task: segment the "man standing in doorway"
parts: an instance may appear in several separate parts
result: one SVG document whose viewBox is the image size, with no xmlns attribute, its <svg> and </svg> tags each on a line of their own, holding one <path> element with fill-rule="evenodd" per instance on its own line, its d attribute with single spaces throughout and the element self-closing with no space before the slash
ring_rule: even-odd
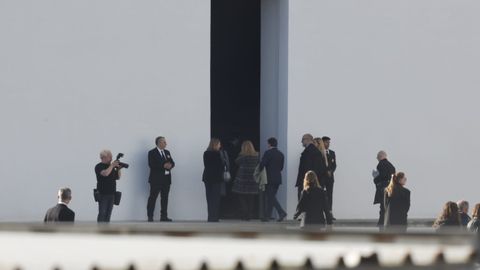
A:
<svg viewBox="0 0 480 270">
<path fill-rule="evenodd" d="M 283 221 L 287 214 L 283 209 L 279 203 L 276 197 L 279 187 L 282 183 L 282 177 L 281 173 L 284 167 L 284 157 L 283 153 L 277 149 L 278 142 L 277 139 L 272 137 L 268 139 L 268 150 L 264 154 L 260 163 L 260 171 L 265 168 L 267 177 L 267 184 L 265 189 L 266 199 L 265 215 L 262 221 L 268 221 L 270 220 L 273 208 L 277 209 L 278 217 L 277 221 L 279 222 Z"/>
<path fill-rule="evenodd" d="M 387 153 L 384 151 L 379 151 L 377 155 L 378 164 L 377 166 L 377 170 L 372 173 L 374 179 L 374 183 L 376 186 L 376 191 L 374 200 L 374 204 L 380 204 L 379 219 L 377 225 L 381 229 L 379 230 L 383 230 L 384 224 L 384 217 L 385 213 L 384 202 L 384 195 L 385 189 L 388 185 L 390 181 L 392 176 L 396 171 L 395 167 L 387 159 Z"/>
<path fill-rule="evenodd" d="M 160 221 L 170 222 L 173 220 L 168 217 L 168 199 L 171 182 L 171 170 L 174 168 L 175 164 L 169 151 L 165 149 L 167 145 L 166 138 L 160 136 L 155 139 L 156 147 L 148 152 L 148 162 L 150 169 L 149 181 L 150 185 L 150 194 L 148 199 L 147 210 L 148 221 L 153 223 L 153 220 L 155 205 L 158 195 L 160 194 L 161 210 Z"/>
<path fill-rule="evenodd" d="M 298 193 L 298 200 L 300 197 L 301 193 L 303 190 L 303 185 L 304 179 L 306 172 L 310 171 L 310 170 L 314 171 L 317 175 L 317 177 L 321 177 L 318 175 L 322 174 L 322 170 L 319 166 L 324 162 L 321 153 L 318 149 L 313 143 L 313 136 L 310 134 L 304 134 L 302 137 L 302 144 L 305 148 L 301 155 L 300 160 L 298 174 L 296 184 L 297 189 Z M 325 183 L 319 183 L 323 186 Z"/>
<path fill-rule="evenodd" d="M 327 136 L 325 136 L 321 138 L 323 142 L 325 147 L 327 160 L 327 180 L 325 184 L 326 192 L 327 190 L 328 201 L 328 205 L 330 213 L 331 213 L 332 219 L 336 219 L 333 216 L 332 210 L 333 206 L 333 197 L 334 177 L 334 173 L 336 169 L 337 165 L 336 160 L 336 155 L 334 151 L 330 149 L 330 143 L 331 139 Z"/>
</svg>

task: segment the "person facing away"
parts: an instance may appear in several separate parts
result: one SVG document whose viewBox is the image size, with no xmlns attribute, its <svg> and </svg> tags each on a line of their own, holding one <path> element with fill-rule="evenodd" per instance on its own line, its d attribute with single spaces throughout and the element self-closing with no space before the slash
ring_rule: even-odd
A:
<svg viewBox="0 0 480 270">
<path fill-rule="evenodd" d="M 221 196 L 221 192 L 222 184 L 224 180 L 223 176 L 225 169 L 224 159 L 223 159 L 220 151 L 221 147 L 221 143 L 219 139 L 212 138 L 209 144 L 207 149 L 203 155 L 204 169 L 202 177 L 202 181 L 204 182 L 206 193 L 207 206 L 208 216 L 208 222 L 219 222 L 219 213 Z"/>
<path fill-rule="evenodd" d="M 329 198 L 329 209 L 333 216 L 332 210 L 333 206 L 333 197 L 334 175 L 337 167 L 336 154 L 333 150 L 330 149 L 330 146 L 331 138 L 327 136 L 323 136 L 325 137 L 322 137 L 322 141 L 323 141 L 326 153 L 327 167 L 327 173 L 328 179 L 327 177 L 326 187 L 327 195 Z M 331 217 L 334 219 L 336 218 Z"/>
<path fill-rule="evenodd" d="M 265 216 L 263 221 L 268 221 L 271 217 L 272 212 L 274 207 L 276 209 L 278 216 L 277 222 L 283 221 L 287 214 L 278 201 L 276 197 L 279 187 L 282 183 L 282 177 L 281 173 L 284 167 L 284 156 L 282 152 L 278 148 L 278 142 L 276 138 L 272 137 L 267 140 L 268 146 L 268 150 L 266 150 L 263 156 L 259 165 L 259 169 L 261 172 L 265 167 L 267 178 L 267 184 L 265 188 L 266 201 L 265 212 Z"/>
<path fill-rule="evenodd" d="M 94 170 L 96 175 L 97 180 L 98 202 L 98 211 L 97 222 L 110 222 L 112 212 L 113 208 L 116 190 L 116 181 L 120 179 L 121 175 L 121 168 L 119 165 L 119 161 L 112 161 L 112 154 L 110 150 L 104 150 L 100 152 L 100 156 L 101 162 L 96 165 Z"/>
<path fill-rule="evenodd" d="M 467 227 L 468 231 L 478 233 L 480 232 L 479 227 L 480 229 L 480 204 L 476 204 L 473 209 L 472 214 L 472 218 L 468 224 Z"/>
<path fill-rule="evenodd" d="M 384 195 L 385 215 L 385 219 L 384 224 L 386 228 L 391 228 L 402 231 L 405 231 L 407 227 L 407 220 L 408 212 L 410 208 L 410 190 L 404 187 L 406 183 L 407 179 L 403 172 L 399 172 L 391 176 L 392 177 L 389 184 L 385 190 Z"/>
<path fill-rule="evenodd" d="M 305 149 L 301 154 L 296 184 L 297 190 L 297 195 L 299 200 L 303 187 L 303 183 L 306 172 L 310 171 L 314 171 L 318 175 L 323 176 L 326 172 L 326 164 L 322 157 L 321 153 L 315 145 L 312 134 L 304 134 L 302 137 L 302 144 Z"/>
<path fill-rule="evenodd" d="M 160 193 L 160 203 L 161 207 L 160 216 L 160 221 L 169 222 L 173 221 L 168 216 L 168 200 L 171 183 L 171 170 L 175 167 L 175 163 L 171 156 L 170 151 L 166 149 L 167 143 L 165 137 L 160 136 L 155 139 L 156 148 L 151 149 L 148 153 L 148 163 L 150 170 L 149 178 L 150 190 L 147 206 L 147 212 L 148 222 L 153 222 L 154 211 L 157 198 Z"/>
<path fill-rule="evenodd" d="M 49 209 L 46 213 L 44 220 L 45 223 L 68 222 L 74 222 L 75 214 L 72 210 L 68 208 L 68 204 L 69 204 L 72 198 L 71 191 L 69 188 L 61 188 L 58 192 L 58 201 L 57 205 Z"/>
<path fill-rule="evenodd" d="M 257 195 L 259 191 L 259 186 L 254 177 L 254 173 L 259 161 L 258 153 L 256 152 L 252 142 L 247 140 L 242 143 L 239 155 L 235 161 L 238 167 L 237 173 L 233 184 L 232 191 L 238 195 L 240 207 L 241 220 L 249 220 L 253 218 L 255 206 L 254 204 L 255 200 L 255 195 Z"/>
<path fill-rule="evenodd" d="M 380 204 L 379 219 L 377 225 L 381 230 L 384 225 L 384 216 L 385 212 L 384 203 L 384 191 L 386 187 L 387 187 L 392 176 L 395 172 L 395 167 L 388 161 L 387 157 L 387 153 L 384 151 L 379 151 L 377 155 L 378 164 L 377 166 L 377 170 L 373 172 L 374 180 L 373 180 L 376 187 L 376 191 L 373 204 Z"/>
<path fill-rule="evenodd" d="M 326 194 L 324 190 L 320 185 L 316 173 L 313 171 L 308 171 L 304 177 L 303 189 L 294 215 L 294 219 L 298 219 L 303 213 L 303 216 L 300 226 L 304 227 L 308 225 L 319 225 L 332 224 L 331 214 L 329 214 L 328 205 Z"/>
<path fill-rule="evenodd" d="M 459 210 L 457 204 L 454 202 L 448 201 L 444 206 L 441 213 L 437 219 L 435 221 L 433 225 L 433 228 L 438 232 L 457 229 L 457 230 L 461 228 L 461 223 L 460 219 Z"/>
<path fill-rule="evenodd" d="M 462 226 L 466 227 L 470 221 L 471 219 L 469 215 L 468 214 L 469 206 L 469 202 L 465 200 L 461 200 L 457 202 L 457 205 L 459 209 L 460 218 Z"/>
</svg>

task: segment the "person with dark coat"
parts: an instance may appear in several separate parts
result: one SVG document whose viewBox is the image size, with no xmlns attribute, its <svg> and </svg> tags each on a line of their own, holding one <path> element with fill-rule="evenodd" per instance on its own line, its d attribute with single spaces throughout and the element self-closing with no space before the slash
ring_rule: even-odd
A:
<svg viewBox="0 0 480 270">
<path fill-rule="evenodd" d="M 175 163 L 172 158 L 170 151 L 166 150 L 167 143 L 165 137 L 160 136 L 155 139 L 156 147 L 148 152 L 148 164 L 150 168 L 149 182 L 150 186 L 150 192 L 147 205 L 147 214 L 149 222 L 153 222 L 153 218 L 156 201 L 160 193 L 160 205 L 161 203 L 160 221 L 169 222 L 173 221 L 168 216 L 168 199 L 171 183 L 171 170 L 175 167 Z"/>
<path fill-rule="evenodd" d="M 332 224 L 331 214 L 329 214 L 327 198 L 326 194 L 324 190 L 320 185 L 317 177 L 315 171 L 309 171 L 305 174 L 304 181 L 304 187 L 297 205 L 296 212 L 294 215 L 294 219 L 298 219 L 302 215 L 303 215 L 300 226 L 305 227 L 311 225 L 316 225 L 325 226 L 325 224 Z"/>
<path fill-rule="evenodd" d="M 327 172 L 327 168 L 326 163 L 322 156 L 322 154 L 314 144 L 313 136 L 310 134 L 305 134 L 302 138 L 302 144 L 305 148 L 301 155 L 296 183 L 298 200 L 300 196 L 303 189 L 303 182 L 306 172 L 310 171 L 314 171 L 319 179 L 323 179 Z M 324 186 L 326 184 L 320 182 L 320 185 Z"/>
<path fill-rule="evenodd" d="M 448 201 L 444 206 L 442 212 L 439 216 L 435 221 L 433 225 L 433 228 L 438 232 L 446 231 L 459 230 L 462 228 L 460 219 L 459 210 L 457 204 L 454 202 Z"/>
<path fill-rule="evenodd" d="M 476 234 L 480 233 L 480 204 L 476 204 L 473 209 L 472 214 L 472 218 L 468 224 L 467 227 L 468 231 L 478 233 Z"/>
<path fill-rule="evenodd" d="M 241 151 L 235 162 L 237 164 L 238 168 L 233 184 L 232 191 L 238 195 L 240 206 L 241 220 L 250 220 L 254 214 L 255 198 L 259 192 L 259 184 L 255 181 L 254 174 L 256 168 L 259 162 L 258 152 L 256 152 L 252 142 L 250 141 L 244 141 L 241 147 Z"/>
<path fill-rule="evenodd" d="M 373 172 L 374 179 L 374 183 L 376 187 L 376 191 L 373 204 L 380 204 L 379 219 L 377 225 L 382 231 L 384 224 L 384 217 L 385 213 L 384 202 L 384 190 L 388 185 L 390 181 L 393 174 L 395 174 L 395 167 L 388 161 L 387 157 L 387 153 L 384 151 L 379 151 L 377 155 L 377 159 L 379 162 L 377 166 L 377 170 Z"/>
<path fill-rule="evenodd" d="M 465 200 L 461 200 L 457 202 L 457 205 L 459 209 L 459 212 L 462 226 L 467 227 L 467 226 L 471 219 L 469 215 L 468 214 L 469 206 L 469 202 Z"/>
<path fill-rule="evenodd" d="M 267 178 L 267 184 L 265 188 L 266 201 L 265 212 L 265 216 L 263 221 L 269 221 L 274 207 L 277 211 L 278 217 L 277 221 L 280 222 L 287 216 L 287 214 L 278 201 L 276 197 L 279 187 L 282 183 L 282 177 L 281 173 L 284 167 L 284 156 L 282 152 L 277 148 L 278 144 L 277 139 L 272 137 L 268 139 L 268 150 L 265 152 L 259 165 L 259 169 L 261 172 L 265 167 Z"/>
<path fill-rule="evenodd" d="M 398 172 L 392 176 L 392 178 L 384 193 L 385 216 L 385 220 L 384 222 L 385 228 L 392 228 L 396 231 L 406 231 L 407 227 L 407 222 L 408 212 L 410 208 L 410 190 L 404 187 L 406 183 L 407 179 L 403 172 Z"/>
<path fill-rule="evenodd" d="M 333 207 L 333 191 L 335 179 L 334 174 L 336 170 L 337 166 L 336 155 L 335 151 L 331 150 L 330 147 L 331 138 L 327 136 L 323 136 L 322 139 L 325 148 L 327 164 L 327 179 L 325 187 L 326 189 L 329 202 L 329 209 L 332 215 L 332 217 L 334 220 L 332 211 Z"/>
<path fill-rule="evenodd" d="M 203 156 L 204 168 L 202 179 L 205 185 L 206 193 L 207 204 L 208 214 L 208 222 L 219 222 L 219 214 L 221 195 L 221 191 L 223 180 L 224 182 L 223 176 L 225 169 L 225 165 L 220 151 L 221 143 L 219 139 L 213 138 L 210 142 L 208 147 Z"/>
<path fill-rule="evenodd" d="M 44 218 L 45 223 L 68 222 L 74 222 L 75 214 L 72 210 L 68 208 L 68 204 L 69 204 L 72 198 L 71 194 L 71 190 L 68 188 L 61 188 L 58 192 L 58 201 L 57 205 L 49 209 L 48 210 Z"/>
</svg>

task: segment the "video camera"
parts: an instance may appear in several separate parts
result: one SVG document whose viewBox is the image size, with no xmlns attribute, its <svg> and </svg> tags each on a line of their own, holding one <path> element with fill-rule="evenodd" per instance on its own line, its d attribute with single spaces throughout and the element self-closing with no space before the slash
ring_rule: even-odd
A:
<svg viewBox="0 0 480 270">
<path fill-rule="evenodd" d="M 119 161 L 119 159 L 123 157 L 125 155 L 122 153 L 118 153 L 116 157 L 116 161 L 120 162 L 119 163 L 120 168 L 124 168 L 128 169 L 129 168 L 129 164 L 125 163 Z"/>
</svg>

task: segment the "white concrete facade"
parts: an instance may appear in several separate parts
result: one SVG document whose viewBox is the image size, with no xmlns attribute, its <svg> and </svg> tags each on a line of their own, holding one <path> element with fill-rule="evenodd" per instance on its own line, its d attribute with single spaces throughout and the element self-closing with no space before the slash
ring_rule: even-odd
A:
<svg viewBox="0 0 480 270">
<path fill-rule="evenodd" d="M 422 1 L 385 1 L 377 0 L 355 1 L 338 1 L 297 0 L 291 1 L 277 1 L 277 7 L 287 6 L 287 10 L 278 21 L 289 21 L 275 30 L 288 37 L 288 41 L 279 41 L 278 47 L 288 47 L 288 53 L 283 52 L 271 61 L 288 63 L 288 76 L 280 78 L 288 82 L 279 85 L 278 90 L 287 87 L 288 102 L 278 110 L 278 115 L 289 114 L 279 122 L 287 123 L 286 132 L 279 132 L 278 137 L 287 139 L 283 146 L 288 155 L 286 175 L 288 179 L 287 202 L 289 213 L 293 213 L 296 203 L 296 193 L 294 186 L 301 150 L 300 140 L 303 133 L 309 132 L 315 135 L 328 135 L 332 137 L 332 149 L 337 151 L 338 165 L 334 195 L 334 212 L 338 218 L 374 218 L 378 216 L 378 206 L 372 206 L 374 191 L 371 174 L 377 163 L 375 159 L 378 150 L 385 149 L 397 169 L 407 173 L 408 185 L 412 192 L 410 217 L 433 218 L 439 213 L 444 203 L 449 200 L 467 199 L 473 204 L 477 202 L 476 153 L 480 147 L 478 140 L 480 132 L 475 116 L 480 114 L 480 108 L 476 103 L 480 96 L 476 89 L 480 82 L 477 69 L 480 58 L 479 2 L 473 1 L 434 0 Z M 263 54 L 262 65 L 268 65 L 269 59 Z M 269 80 L 268 73 L 262 75 L 262 80 Z M 287 68 L 279 64 L 278 69 Z M 274 28 L 261 30 L 268 32 Z"/>
<path fill-rule="evenodd" d="M 92 191 L 96 184 L 93 168 L 99 161 L 98 153 L 105 148 L 125 153 L 125 162 L 132 163 L 118 184 L 118 190 L 123 192 L 122 204 L 113 210 L 112 220 L 146 220 L 146 206 L 148 194 L 148 178 L 147 151 L 154 147 L 155 136 L 165 135 L 176 165 L 170 197 L 170 216 L 175 219 L 206 219 L 206 205 L 201 174 L 203 169 L 202 155 L 210 136 L 209 94 L 210 40 L 210 1 L 186 0 L 136 1 L 121 0 L 93 1 L 48 1 L 2 1 L 0 5 L 0 120 L 2 131 L 0 158 L 0 221 L 38 221 L 43 219 L 46 209 L 56 204 L 56 190 L 64 185 L 73 189 L 73 199 L 71 205 L 80 221 L 96 221 L 97 204 L 93 202 Z M 159 201 L 155 213 L 159 215 Z"/>
</svg>

